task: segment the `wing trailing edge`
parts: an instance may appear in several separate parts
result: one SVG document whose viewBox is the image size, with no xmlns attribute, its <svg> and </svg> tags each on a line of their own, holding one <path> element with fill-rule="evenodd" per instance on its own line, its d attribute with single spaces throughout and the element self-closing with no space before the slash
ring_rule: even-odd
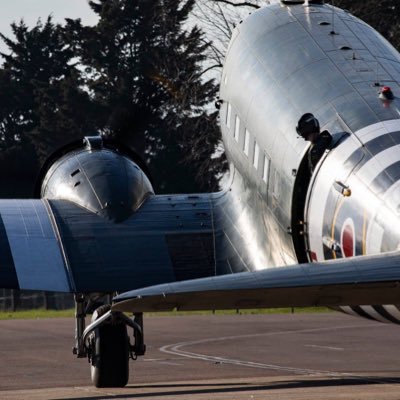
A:
<svg viewBox="0 0 400 400">
<path fill-rule="evenodd" d="M 132 312 L 143 312 L 176 310 L 200 310 L 293 307 L 354 305 L 374 304 L 398 304 L 400 299 L 400 252 L 369 256 L 362 256 L 325 262 L 273 268 L 255 272 L 247 272 L 208 278 L 158 285 L 121 294 L 115 298 L 114 310 Z"/>
</svg>

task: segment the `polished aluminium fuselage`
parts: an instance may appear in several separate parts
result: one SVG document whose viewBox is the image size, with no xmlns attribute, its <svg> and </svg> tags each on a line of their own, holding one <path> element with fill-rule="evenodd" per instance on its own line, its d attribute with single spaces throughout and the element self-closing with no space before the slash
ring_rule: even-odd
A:
<svg viewBox="0 0 400 400">
<path fill-rule="evenodd" d="M 242 235 L 254 269 L 304 262 L 392 251 L 397 249 L 400 241 L 400 103 L 398 99 L 388 100 L 379 95 L 383 86 L 390 86 L 395 96 L 400 92 L 400 55 L 386 40 L 368 25 L 346 12 L 328 5 L 291 5 L 275 4 L 258 10 L 235 29 L 227 54 L 220 88 L 222 134 L 228 158 L 231 162 L 231 179 L 229 183 L 237 219 L 237 229 Z M 295 128 L 301 115 L 310 111 L 319 119 L 322 129 L 328 130 L 333 138 L 332 148 L 327 151 L 311 175 L 308 171 L 307 154 L 309 143 L 298 137 Z M 348 312 L 384 321 L 399 322 L 400 311 L 393 305 L 343 308 Z"/>
</svg>

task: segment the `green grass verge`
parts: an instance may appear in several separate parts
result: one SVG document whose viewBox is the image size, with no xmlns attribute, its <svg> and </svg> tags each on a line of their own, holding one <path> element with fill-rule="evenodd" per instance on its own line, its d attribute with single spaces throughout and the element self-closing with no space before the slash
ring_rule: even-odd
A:
<svg viewBox="0 0 400 400">
<path fill-rule="evenodd" d="M 145 316 L 175 316 L 198 315 L 234 315 L 238 314 L 242 315 L 251 314 L 268 314 L 315 313 L 330 312 L 330 309 L 323 307 L 314 307 L 310 308 L 293 308 L 295 309 L 287 308 L 265 309 L 233 310 L 216 310 L 215 312 L 209 311 L 183 312 L 179 312 L 175 311 L 171 312 L 145 313 Z M 37 309 L 35 310 L 31 310 L 11 312 L 0 312 L 0 320 L 25 319 L 59 318 L 74 317 L 74 309 L 64 310 L 56 311 L 58 310 L 51 310 Z"/>
<path fill-rule="evenodd" d="M 16 312 L 8 311 L 0 311 L 0 320 L 21 319 L 35 319 L 50 318 L 73 317 L 75 312 L 74 309 L 62 310 L 54 310 L 37 309 L 33 310 L 15 311 Z"/>
</svg>

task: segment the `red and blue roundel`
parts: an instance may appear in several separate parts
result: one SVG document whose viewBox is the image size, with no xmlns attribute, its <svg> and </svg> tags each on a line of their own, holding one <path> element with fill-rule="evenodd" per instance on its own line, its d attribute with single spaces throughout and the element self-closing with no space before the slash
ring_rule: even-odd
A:
<svg viewBox="0 0 400 400">
<path fill-rule="evenodd" d="M 351 257 L 355 255 L 355 246 L 356 242 L 355 235 L 355 229 L 353 220 L 351 218 L 347 218 L 343 223 L 340 237 L 340 241 L 342 252 L 343 257 Z"/>
</svg>

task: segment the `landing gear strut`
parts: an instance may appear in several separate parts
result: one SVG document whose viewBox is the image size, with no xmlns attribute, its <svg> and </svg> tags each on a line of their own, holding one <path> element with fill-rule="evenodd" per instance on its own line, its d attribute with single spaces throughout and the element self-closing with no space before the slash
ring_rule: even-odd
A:
<svg viewBox="0 0 400 400">
<path fill-rule="evenodd" d="M 75 338 L 76 342 L 73 352 L 79 358 L 87 357 L 91 365 L 91 376 L 93 384 L 97 387 L 123 387 L 128 383 L 129 375 L 129 358 L 135 359 L 145 354 L 146 347 L 144 343 L 143 328 L 143 314 L 135 314 L 133 319 L 120 312 L 112 311 L 109 304 L 103 305 L 97 308 L 93 313 L 91 322 L 89 326 L 85 328 L 85 322 L 86 312 L 93 300 L 89 295 L 75 294 L 76 312 L 76 325 Z M 131 345 L 127 330 L 128 326 L 133 328 L 134 345 Z"/>
</svg>

